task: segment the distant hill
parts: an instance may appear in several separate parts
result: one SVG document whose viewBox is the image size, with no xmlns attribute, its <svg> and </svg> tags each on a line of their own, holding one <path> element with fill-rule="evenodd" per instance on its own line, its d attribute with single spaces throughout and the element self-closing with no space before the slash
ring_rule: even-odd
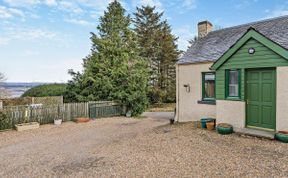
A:
<svg viewBox="0 0 288 178">
<path fill-rule="evenodd" d="M 22 96 L 25 97 L 40 97 L 57 96 L 64 96 L 64 93 L 65 95 L 67 85 L 66 84 L 52 83 L 53 84 L 48 84 L 36 86 L 26 91 L 25 92 Z"/>
<path fill-rule="evenodd" d="M 39 83 L 41 82 L 32 83 L 16 82 L 3 82 L 5 83 L 0 83 L 0 86 L 3 87 L 32 87 L 40 85 L 46 84 L 48 83 Z"/>
<path fill-rule="evenodd" d="M 16 82 L 6 82 L 4 83 L 0 83 L 0 87 L 2 87 L 10 91 L 11 95 L 11 97 L 20 97 L 24 92 L 33 87 L 45 84 L 48 84 L 46 83 L 32 83 Z"/>
</svg>

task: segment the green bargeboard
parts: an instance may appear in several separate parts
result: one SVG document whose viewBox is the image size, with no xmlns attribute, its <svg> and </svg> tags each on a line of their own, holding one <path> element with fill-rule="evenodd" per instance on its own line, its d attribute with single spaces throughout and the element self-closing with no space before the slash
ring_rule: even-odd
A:
<svg viewBox="0 0 288 178">
<path fill-rule="evenodd" d="M 247 103 L 246 108 L 246 125 L 256 127 L 270 129 L 275 129 L 276 121 L 276 74 L 275 69 L 264 69 L 262 70 L 247 70 L 246 75 L 246 94 L 247 92 L 246 99 Z"/>
</svg>

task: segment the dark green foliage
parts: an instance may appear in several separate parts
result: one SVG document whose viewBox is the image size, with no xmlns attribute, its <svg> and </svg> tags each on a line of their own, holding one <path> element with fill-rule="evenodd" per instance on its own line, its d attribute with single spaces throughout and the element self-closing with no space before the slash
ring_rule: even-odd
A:
<svg viewBox="0 0 288 178">
<path fill-rule="evenodd" d="M 135 30 L 136 33 L 138 38 L 138 43 L 140 44 L 141 48 L 141 56 L 148 62 L 149 70 L 149 80 L 150 86 L 155 86 L 157 85 L 158 73 L 158 68 L 159 64 L 158 57 L 160 53 L 160 45 L 159 43 L 160 39 L 161 25 L 162 27 L 161 18 L 163 14 L 164 13 L 159 13 L 155 12 L 155 7 L 146 6 L 142 6 L 141 8 L 137 7 L 134 20 Z"/>
<path fill-rule="evenodd" d="M 136 36 L 130 28 L 131 20 L 129 16 L 125 16 L 125 10 L 118 1 L 114 1 L 109 4 L 107 11 L 105 11 L 104 16 L 100 18 L 100 23 L 98 27 L 99 36 L 93 33 L 91 38 L 92 44 L 91 54 L 84 59 L 83 64 L 84 69 L 83 73 L 70 71 L 70 74 L 72 74 L 73 78 L 68 84 L 68 92 L 66 96 L 70 100 L 79 101 L 116 100 L 120 101 L 132 111 L 132 115 L 137 115 L 143 112 L 147 104 L 147 84 L 148 80 L 147 71 L 147 62 L 139 56 L 140 48 L 137 42 Z"/>
<path fill-rule="evenodd" d="M 176 100 L 176 65 L 175 67 L 178 58 L 179 52 L 177 49 L 176 41 L 177 39 L 176 37 L 172 35 L 171 28 L 168 24 L 167 21 L 164 21 L 161 31 L 160 49 L 161 49 L 159 57 L 160 69 L 160 76 L 158 80 L 158 85 L 161 90 L 163 90 L 164 94 L 165 94 L 162 99 L 162 102 L 175 102 Z"/>
<path fill-rule="evenodd" d="M 39 97 L 56 96 L 63 96 L 65 94 L 66 90 L 66 84 L 44 84 L 46 85 L 42 85 L 34 87 L 26 91 L 22 96 L 23 97 Z"/>
<path fill-rule="evenodd" d="M 7 120 L 7 118 L 6 114 L 1 111 L 0 112 L 0 130 L 3 130 L 9 128 L 9 127 L 11 124 L 10 125 L 9 120 Z"/>
<path fill-rule="evenodd" d="M 136 11 L 134 20 L 135 24 L 135 31 L 137 34 L 139 43 L 142 48 L 141 52 L 141 56 L 146 59 L 149 65 L 149 97 L 151 103 L 160 102 L 175 102 L 176 98 L 176 71 L 175 64 L 177 60 L 179 54 L 176 43 L 177 38 L 172 34 L 171 29 L 167 21 L 163 21 L 161 20 L 163 13 L 159 13 L 155 12 L 155 7 L 145 6 L 140 7 L 142 8 L 137 8 L 137 13 Z"/>
</svg>

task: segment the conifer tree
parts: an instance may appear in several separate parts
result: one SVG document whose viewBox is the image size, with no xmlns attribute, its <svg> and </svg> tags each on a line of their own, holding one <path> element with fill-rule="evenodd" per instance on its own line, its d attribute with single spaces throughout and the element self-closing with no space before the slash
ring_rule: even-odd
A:
<svg viewBox="0 0 288 178">
<path fill-rule="evenodd" d="M 97 28 L 98 30 L 98 35 L 93 32 L 91 38 L 92 44 L 91 55 L 87 56 L 83 61 L 84 72 L 82 73 L 69 72 L 73 75 L 73 80 L 69 82 L 68 90 L 70 90 L 68 97 L 79 101 L 118 100 L 124 104 L 132 111 L 132 115 L 137 115 L 143 112 L 147 103 L 147 86 L 148 78 L 147 74 L 146 61 L 139 56 L 140 52 L 135 33 L 130 29 L 131 21 L 130 17 L 125 15 L 125 10 L 117 0 L 116 0 L 109 4 L 108 9 L 100 19 L 100 23 Z"/>
<path fill-rule="evenodd" d="M 165 102 L 174 102 L 176 98 L 176 63 L 178 58 L 179 52 L 177 48 L 178 48 L 176 42 L 178 38 L 173 35 L 172 36 L 171 27 L 165 20 L 162 26 L 160 35 L 158 35 L 162 38 L 159 40 L 160 46 L 160 53 L 159 57 L 160 65 L 159 64 L 160 73 L 158 81 L 159 81 L 159 86 L 162 91 L 164 91 L 164 95 L 162 100 Z"/>
<path fill-rule="evenodd" d="M 157 86 L 157 81 L 159 72 L 158 71 L 159 61 L 158 57 L 160 52 L 159 36 L 158 36 L 161 30 L 162 23 L 161 22 L 161 18 L 163 14 L 164 13 L 159 13 L 155 12 L 155 7 L 147 6 L 142 6 L 141 8 L 137 7 L 136 10 L 134 22 L 135 26 L 135 31 L 137 35 L 139 44 L 142 48 L 141 52 L 141 56 L 145 58 L 148 62 L 149 66 L 149 80 L 150 86 L 155 87 Z"/>
<path fill-rule="evenodd" d="M 141 56 L 145 58 L 149 63 L 149 94 L 150 102 L 166 102 L 175 101 L 176 85 L 175 81 L 176 79 L 175 64 L 177 60 L 179 54 L 176 43 L 177 38 L 172 35 L 171 28 L 167 21 L 162 21 L 163 12 L 161 13 L 156 12 L 155 7 L 147 6 L 142 6 L 141 8 L 137 7 L 134 20 L 135 27 L 135 31 L 138 37 L 139 43 L 142 48 Z"/>
</svg>

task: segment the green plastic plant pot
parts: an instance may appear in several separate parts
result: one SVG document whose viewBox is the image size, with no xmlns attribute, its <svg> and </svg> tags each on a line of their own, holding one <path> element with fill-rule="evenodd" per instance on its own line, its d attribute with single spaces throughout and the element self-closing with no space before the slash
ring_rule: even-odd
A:
<svg viewBox="0 0 288 178">
<path fill-rule="evenodd" d="M 279 132 L 275 134 L 275 139 L 281 142 L 288 143 L 288 134 Z"/>
<path fill-rule="evenodd" d="M 218 124 L 216 128 L 218 133 L 223 135 L 232 134 L 233 132 L 233 126 L 232 126 L 228 124 Z"/>
</svg>

